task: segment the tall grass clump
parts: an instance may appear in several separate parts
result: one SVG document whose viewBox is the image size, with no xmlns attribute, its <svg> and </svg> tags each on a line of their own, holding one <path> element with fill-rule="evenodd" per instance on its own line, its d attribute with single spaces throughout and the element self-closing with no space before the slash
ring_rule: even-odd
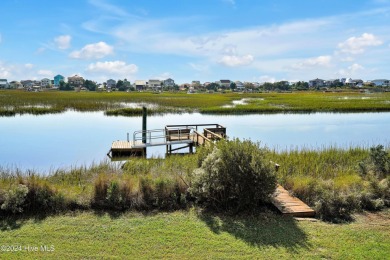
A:
<svg viewBox="0 0 390 260">
<path fill-rule="evenodd" d="M 254 143 L 248 140 L 241 141 L 237 139 L 230 141 L 223 140 L 218 142 L 212 149 L 211 153 L 203 160 L 201 167 L 195 170 L 192 177 L 192 183 L 190 189 L 195 197 L 204 205 L 211 208 L 219 210 L 227 210 L 235 212 L 252 209 L 261 204 L 268 202 L 276 188 L 276 178 L 274 166 L 268 159 L 266 148 L 260 148 L 259 143 Z"/>
<path fill-rule="evenodd" d="M 368 182 L 366 189 L 363 194 L 362 203 L 364 208 L 375 210 L 380 209 L 386 206 L 390 206 L 390 159 L 389 152 L 385 150 L 384 145 L 376 145 L 378 146 L 371 147 L 369 157 L 359 163 L 359 167 L 361 176 Z"/>
</svg>

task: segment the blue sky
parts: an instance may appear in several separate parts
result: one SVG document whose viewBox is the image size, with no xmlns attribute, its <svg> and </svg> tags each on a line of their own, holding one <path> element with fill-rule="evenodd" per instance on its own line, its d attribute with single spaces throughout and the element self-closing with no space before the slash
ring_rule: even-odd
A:
<svg viewBox="0 0 390 260">
<path fill-rule="evenodd" d="M 308 80 L 319 77 L 325 79 L 349 77 L 367 80 L 378 78 L 390 78 L 390 0 L 357 0 L 351 1 L 329 0 L 149 0 L 69 0 L 65 1 L 43 0 L 1 0 L 0 5 L 0 78 L 14 80 L 51 78 L 59 73 L 66 77 L 76 74 L 102 83 L 110 78 L 134 80 L 139 79 L 165 79 L 170 77 L 181 83 L 198 80 L 202 82 L 223 79 L 264 82 L 284 80 Z"/>
</svg>

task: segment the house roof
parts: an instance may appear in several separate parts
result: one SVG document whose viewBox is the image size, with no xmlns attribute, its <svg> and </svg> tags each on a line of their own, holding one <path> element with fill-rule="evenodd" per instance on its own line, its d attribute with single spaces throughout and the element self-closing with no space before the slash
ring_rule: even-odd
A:
<svg viewBox="0 0 390 260">
<path fill-rule="evenodd" d="M 221 83 L 231 83 L 231 81 L 229 80 L 220 80 Z"/>
<path fill-rule="evenodd" d="M 144 80 L 135 80 L 134 84 L 135 82 L 135 85 L 147 85 L 146 81 Z"/>
</svg>

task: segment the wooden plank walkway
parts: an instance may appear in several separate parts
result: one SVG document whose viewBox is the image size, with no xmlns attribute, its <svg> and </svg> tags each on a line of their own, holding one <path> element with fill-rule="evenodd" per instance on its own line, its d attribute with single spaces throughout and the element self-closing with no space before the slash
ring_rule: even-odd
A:
<svg viewBox="0 0 390 260">
<path fill-rule="evenodd" d="M 274 198 L 272 199 L 272 203 L 277 207 L 282 214 L 286 215 L 290 215 L 296 217 L 314 217 L 315 215 L 315 211 L 299 199 L 290 195 L 288 191 L 283 188 L 282 186 L 278 185 L 274 195 Z"/>
</svg>

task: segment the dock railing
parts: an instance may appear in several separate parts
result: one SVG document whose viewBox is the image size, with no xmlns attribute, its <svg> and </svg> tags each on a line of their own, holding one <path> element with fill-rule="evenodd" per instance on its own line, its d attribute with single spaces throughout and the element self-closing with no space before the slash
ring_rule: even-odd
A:
<svg viewBox="0 0 390 260">
<path fill-rule="evenodd" d="M 226 137 L 226 128 L 221 125 L 217 124 L 193 124 L 189 125 L 168 125 L 163 129 L 155 129 L 143 131 L 143 130 L 133 132 L 133 142 L 135 146 L 139 146 L 136 144 L 143 144 L 147 146 L 168 145 L 182 143 L 186 143 L 193 142 L 197 145 L 201 145 L 216 140 L 222 139 Z M 199 132 L 202 128 L 203 133 Z"/>
<path fill-rule="evenodd" d="M 170 142 L 178 142 L 188 140 L 190 140 L 191 135 L 195 128 L 185 128 L 187 129 L 178 128 L 174 129 L 172 128 L 170 129 L 157 129 L 142 131 L 143 130 L 133 132 L 133 142 L 136 143 L 140 143 L 140 142 L 151 145 L 160 145 L 167 144 Z M 145 140 L 144 134 L 146 134 L 146 138 Z"/>
</svg>

